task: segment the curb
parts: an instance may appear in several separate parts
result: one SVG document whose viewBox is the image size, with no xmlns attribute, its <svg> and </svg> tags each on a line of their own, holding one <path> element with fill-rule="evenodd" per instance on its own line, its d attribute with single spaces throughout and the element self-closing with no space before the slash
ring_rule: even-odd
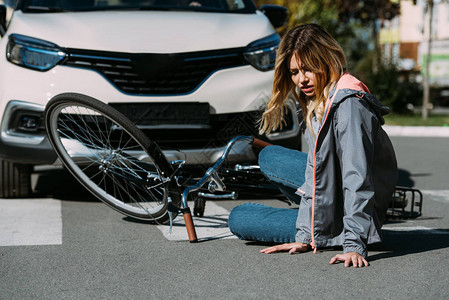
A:
<svg viewBox="0 0 449 300">
<path fill-rule="evenodd" d="M 389 136 L 398 136 L 419 137 L 449 137 L 449 127 L 425 126 L 398 126 L 384 125 L 383 127 Z"/>
</svg>

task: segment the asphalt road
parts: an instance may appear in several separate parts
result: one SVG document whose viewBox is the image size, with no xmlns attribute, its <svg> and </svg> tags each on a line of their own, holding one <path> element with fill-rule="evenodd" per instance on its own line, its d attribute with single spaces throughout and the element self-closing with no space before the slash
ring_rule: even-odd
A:
<svg viewBox="0 0 449 300">
<path fill-rule="evenodd" d="M 449 294 L 449 187 L 447 174 L 449 167 L 449 137 L 391 137 L 397 153 L 400 170 L 400 184 L 418 188 L 424 192 L 423 216 L 415 219 L 391 220 L 384 226 L 384 243 L 370 248 L 369 255 L 370 266 L 365 268 L 344 268 L 343 264 L 329 265 L 329 260 L 339 251 L 330 250 L 291 255 L 284 253 L 267 255 L 258 253 L 265 245 L 237 240 L 227 232 L 227 213 L 235 206 L 247 200 L 287 208 L 285 203 L 276 200 L 262 199 L 208 202 L 204 218 L 196 221 L 201 242 L 192 245 L 185 240 L 185 230 L 179 223 L 174 229 L 173 235 L 168 237 L 163 228 L 134 221 L 119 214 L 81 191 L 66 173 L 58 171 L 43 172 L 36 180 L 42 191 L 45 185 L 53 196 L 33 199 L 0 200 L 0 299 L 254 299 L 258 298 L 277 299 L 361 299 L 447 299 Z"/>
</svg>

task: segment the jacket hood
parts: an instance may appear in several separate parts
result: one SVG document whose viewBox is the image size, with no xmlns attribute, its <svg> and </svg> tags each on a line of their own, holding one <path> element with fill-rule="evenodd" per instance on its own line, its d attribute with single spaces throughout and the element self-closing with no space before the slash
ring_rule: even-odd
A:
<svg viewBox="0 0 449 300">
<path fill-rule="evenodd" d="M 214 13 L 178 11 L 105 11 L 83 12 L 43 13 L 24 13 L 20 11 L 16 11 L 7 33 L 21 34 L 48 41 L 61 47 L 107 51 L 142 53 L 175 53 L 199 51 L 244 47 L 250 43 L 274 33 L 274 29 L 272 28 L 265 15 L 259 12 L 252 14 Z"/>
<path fill-rule="evenodd" d="M 382 125 L 385 123 L 383 116 L 389 113 L 390 109 L 382 104 L 375 96 L 371 94 L 367 86 L 362 82 L 353 76 L 347 73 L 345 73 L 340 79 L 336 87 L 331 92 L 329 96 L 330 99 L 334 98 L 331 105 L 337 105 L 342 102 L 351 97 L 351 96 L 355 96 L 361 99 L 363 98 L 370 106 L 375 113 L 379 120 Z"/>
</svg>

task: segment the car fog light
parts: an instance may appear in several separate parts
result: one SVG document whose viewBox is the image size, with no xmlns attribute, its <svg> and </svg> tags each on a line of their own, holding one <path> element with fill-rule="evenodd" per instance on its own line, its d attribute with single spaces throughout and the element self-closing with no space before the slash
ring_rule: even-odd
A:
<svg viewBox="0 0 449 300">
<path fill-rule="evenodd" d="M 28 131 L 37 131 L 39 127 L 40 122 L 40 118 L 37 116 L 32 116 L 23 115 L 20 119 L 18 128 L 19 130 Z"/>
</svg>

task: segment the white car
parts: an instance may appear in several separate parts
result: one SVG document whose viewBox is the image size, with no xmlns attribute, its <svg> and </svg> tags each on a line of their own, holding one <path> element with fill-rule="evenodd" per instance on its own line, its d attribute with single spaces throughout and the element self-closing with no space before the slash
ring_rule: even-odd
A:
<svg viewBox="0 0 449 300">
<path fill-rule="evenodd" d="M 300 133 L 295 104 L 291 103 L 287 126 L 281 131 L 261 137 L 257 134 L 257 120 L 271 93 L 275 55 L 280 40 L 274 28 L 284 23 L 286 12 L 279 6 L 264 6 L 259 11 L 251 0 L 205 0 L 187 1 L 133 0 L 16 0 L 12 15 L 7 21 L 5 4 L 0 6 L 0 78 L 0 197 L 23 197 L 31 194 L 30 176 L 34 165 L 60 164 L 45 135 L 42 119 L 42 113 L 46 104 L 53 96 L 65 92 L 76 92 L 96 98 L 120 110 L 138 125 L 149 137 L 160 145 L 169 160 L 186 159 L 189 166 L 210 164 L 220 155 L 226 142 L 235 135 L 254 135 L 267 141 L 295 148 L 300 146 Z M 257 155 L 250 146 L 241 146 L 229 156 L 229 163 L 255 162 Z"/>
</svg>

